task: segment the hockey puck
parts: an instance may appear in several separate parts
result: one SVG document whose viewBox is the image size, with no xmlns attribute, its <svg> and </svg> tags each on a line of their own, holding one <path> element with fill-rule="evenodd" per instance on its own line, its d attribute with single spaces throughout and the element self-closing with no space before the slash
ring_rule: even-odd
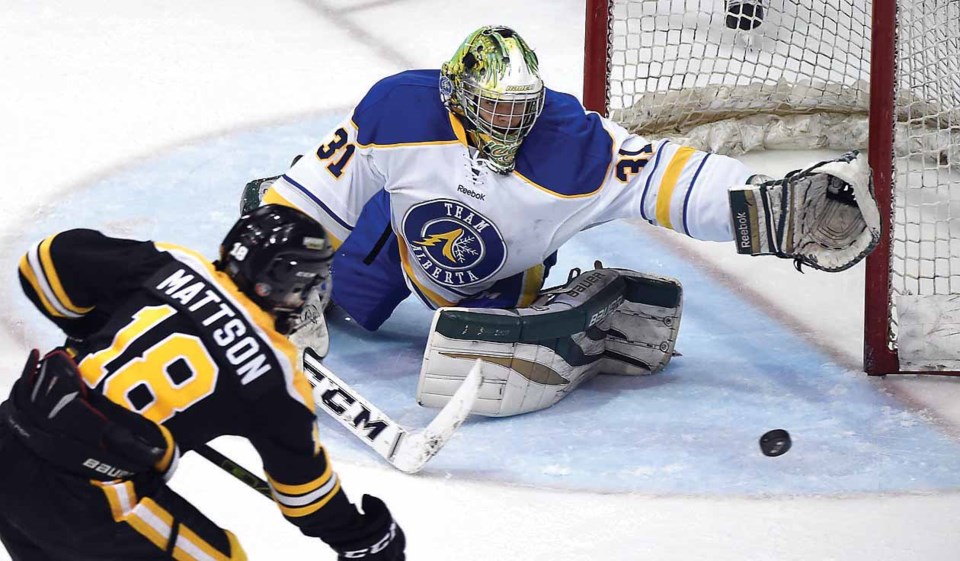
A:
<svg viewBox="0 0 960 561">
<path fill-rule="evenodd" d="M 791 448 L 792 442 L 790 435 L 785 429 L 774 429 L 763 434 L 759 441 L 760 448 L 764 455 L 771 457 L 775 457 L 784 454 Z"/>
<path fill-rule="evenodd" d="M 747 31 L 754 29 L 762 24 L 764 19 L 764 12 L 763 5 L 756 0 L 727 0 L 725 23 L 727 27 L 731 29 Z"/>
</svg>

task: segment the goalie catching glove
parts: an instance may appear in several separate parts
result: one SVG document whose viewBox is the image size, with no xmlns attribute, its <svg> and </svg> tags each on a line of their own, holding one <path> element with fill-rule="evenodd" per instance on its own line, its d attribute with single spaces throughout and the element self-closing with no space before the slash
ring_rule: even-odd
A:
<svg viewBox="0 0 960 561">
<path fill-rule="evenodd" d="M 865 156 L 854 150 L 835 160 L 820 162 L 805 169 L 791 172 L 785 178 L 731 188 L 729 192 L 730 208 L 738 253 L 754 255 L 772 255 L 794 259 L 799 270 L 801 263 L 828 272 L 841 271 L 851 267 L 868 255 L 880 240 L 881 228 L 878 208 L 872 192 L 870 170 Z"/>
</svg>

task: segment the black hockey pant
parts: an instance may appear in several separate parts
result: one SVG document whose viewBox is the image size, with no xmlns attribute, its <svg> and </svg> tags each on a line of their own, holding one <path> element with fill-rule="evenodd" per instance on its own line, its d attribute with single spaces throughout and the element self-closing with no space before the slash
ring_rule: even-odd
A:
<svg viewBox="0 0 960 561">
<path fill-rule="evenodd" d="M 246 556 L 233 535 L 217 526 L 192 505 L 170 489 L 157 477 L 145 482 L 96 483 L 61 471 L 26 449 L 4 423 L 0 423 L 0 540 L 14 561 L 102 561 L 217 560 L 246 561 Z"/>
</svg>

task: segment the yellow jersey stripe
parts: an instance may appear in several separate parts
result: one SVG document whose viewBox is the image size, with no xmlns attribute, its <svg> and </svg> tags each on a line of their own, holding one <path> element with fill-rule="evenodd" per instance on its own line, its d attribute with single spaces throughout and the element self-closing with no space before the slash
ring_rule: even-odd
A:
<svg viewBox="0 0 960 561">
<path fill-rule="evenodd" d="M 341 488 L 340 482 L 338 479 L 333 489 L 322 499 L 306 506 L 293 508 L 285 506 L 278 502 L 278 506 L 284 515 L 293 518 L 303 517 L 311 514 L 317 511 L 324 506 L 334 497 L 340 492 Z"/>
<path fill-rule="evenodd" d="M 574 195 L 565 195 L 551 190 L 538 184 L 515 170 L 511 173 L 530 185 L 543 192 L 555 197 L 562 199 L 574 199 L 592 197 L 602 189 L 603 183 L 597 186 L 597 188 L 592 191 Z"/>
<path fill-rule="evenodd" d="M 607 177 L 610 176 L 611 170 L 617 161 L 617 144 L 613 136 L 608 129 L 604 125 L 604 130 L 611 139 L 611 143 L 612 153 L 607 165 L 604 173 L 600 179 L 599 185 L 591 191 L 572 195 L 567 195 L 556 192 L 537 183 L 515 170 L 512 171 L 512 174 L 535 188 L 555 197 L 562 199 L 574 199 L 585 198 L 594 196 L 603 189 Z"/>
<path fill-rule="evenodd" d="M 228 557 L 226 552 L 221 552 L 203 539 L 187 526 L 181 524 L 173 552 L 174 559 L 181 561 L 226 561 L 247 560 L 245 553 L 240 547 L 234 536 L 227 532 L 228 538 L 231 548 L 230 556 Z"/>
<path fill-rule="evenodd" d="M 543 264 L 539 264 L 525 271 L 522 293 L 518 301 L 517 306 L 522 308 L 530 306 L 536 299 L 543 284 L 545 268 Z"/>
<path fill-rule="evenodd" d="M 91 484 L 101 488 L 107 497 L 114 520 L 119 523 L 126 523 L 161 550 L 166 550 L 174 523 L 174 518 L 172 514 L 151 498 L 137 499 L 134 487 L 131 482 L 103 482 L 91 480 Z M 185 525 L 181 524 L 173 551 L 173 558 L 179 561 L 247 561 L 247 557 L 235 536 L 226 531 L 231 548 L 230 556 L 218 550 Z"/>
<path fill-rule="evenodd" d="M 49 315 L 60 318 L 68 317 L 59 311 L 47 298 L 35 274 L 33 269 L 30 265 L 27 254 L 21 258 L 19 265 L 19 271 L 27 281 L 39 299 L 45 310 Z"/>
<path fill-rule="evenodd" d="M 459 119 L 452 113 L 448 111 L 448 116 L 451 126 L 458 141 L 466 147 L 468 143 L 466 132 L 464 127 Z"/>
<path fill-rule="evenodd" d="M 668 228 L 673 229 L 670 217 L 671 200 L 681 174 L 685 167 L 687 162 L 696 151 L 693 147 L 682 146 L 676 152 L 668 165 L 660 182 L 660 186 L 657 193 L 656 208 L 656 220 L 659 225 Z"/>
<path fill-rule="evenodd" d="M 56 236 L 50 236 L 41 242 L 39 248 L 39 256 L 46 279 L 52 290 L 54 295 L 62 306 L 73 313 L 80 315 L 84 315 L 91 311 L 94 307 L 81 307 L 74 304 L 67 294 L 63 287 L 55 268 L 50 250 L 53 241 Z"/>
<path fill-rule="evenodd" d="M 453 140 L 424 141 L 414 142 L 402 142 L 387 144 L 380 144 L 374 143 L 364 144 L 354 141 L 358 148 L 368 148 L 372 147 L 379 148 L 398 148 L 416 146 L 429 146 L 459 144 L 466 144 L 466 137 L 461 124 L 458 131 L 457 125 L 454 125 L 454 132 L 457 138 Z M 360 131 L 358 126 L 351 118 L 351 124 L 355 130 Z M 451 113 L 448 113 L 451 119 L 452 125 L 455 118 Z"/>
<path fill-rule="evenodd" d="M 127 514 L 132 511 L 137 502 L 135 490 L 131 482 L 103 482 L 91 479 L 90 483 L 95 486 L 101 488 L 105 495 L 109 505 L 113 519 L 117 522 L 123 521 Z"/>
<path fill-rule="evenodd" d="M 326 468 L 320 476 L 309 482 L 301 484 L 286 484 L 280 483 L 275 480 L 268 474 L 267 475 L 270 486 L 279 493 L 290 495 L 301 495 L 315 490 L 320 488 L 328 482 L 332 475 L 332 466 L 326 454 L 326 450 L 322 450 L 323 455 L 326 462 Z"/>
<path fill-rule="evenodd" d="M 228 530 L 223 530 L 227 535 L 229 544 L 231 548 L 230 561 L 248 561 L 248 558 L 245 552 L 241 546 L 237 537 L 233 533 Z"/>
<path fill-rule="evenodd" d="M 274 204 L 294 208 L 299 210 L 297 206 L 284 197 L 271 185 L 264 195 L 261 202 L 262 205 Z"/>
<path fill-rule="evenodd" d="M 167 450 L 163 456 L 154 466 L 155 469 L 160 472 L 166 472 L 173 461 L 177 450 L 176 444 L 170 431 L 163 424 L 157 424 L 164 439 L 167 446 Z"/>
<path fill-rule="evenodd" d="M 123 520 L 161 550 L 166 550 L 168 543 L 168 538 L 172 529 L 173 517 L 151 499 L 145 497 Z"/>
<path fill-rule="evenodd" d="M 165 536 L 150 524 L 153 520 L 149 521 L 140 516 L 134 514 L 126 518 L 124 521 L 140 534 L 144 536 L 160 550 L 166 550 L 168 532 Z"/>
</svg>

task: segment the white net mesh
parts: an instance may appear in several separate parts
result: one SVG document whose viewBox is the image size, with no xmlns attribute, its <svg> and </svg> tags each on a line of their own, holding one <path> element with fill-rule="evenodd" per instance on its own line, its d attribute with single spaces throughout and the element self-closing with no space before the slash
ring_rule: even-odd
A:
<svg viewBox="0 0 960 561">
<path fill-rule="evenodd" d="M 609 115 L 631 130 L 652 137 L 668 136 L 702 149 L 731 154 L 766 148 L 867 148 L 872 2 L 865 0 L 616 0 L 610 3 L 607 99 Z M 896 295 L 960 295 L 960 0 L 899 0 L 897 22 L 898 41 L 895 116 L 895 198 L 891 268 L 891 346 L 896 339 Z"/>
<path fill-rule="evenodd" d="M 915 0 L 900 2 L 898 8 L 898 37 L 896 106 L 898 119 L 895 138 L 897 156 L 895 160 L 896 182 L 891 260 L 892 306 L 903 305 L 903 314 L 892 308 L 891 342 L 897 341 L 898 315 L 907 315 L 906 305 L 924 297 L 940 304 L 934 321 L 900 335 L 912 335 L 920 340 L 908 343 L 907 347 L 917 347 L 919 352 L 901 353 L 901 366 L 907 369 L 943 369 L 960 370 L 958 325 L 947 322 L 950 299 L 938 298 L 942 295 L 960 295 L 960 3 L 956 0 Z"/>
<path fill-rule="evenodd" d="M 768 0 L 751 20 L 760 24 L 750 32 L 726 27 L 725 0 L 620 0 L 613 3 L 610 54 L 609 107 L 612 117 L 641 133 L 683 133 L 700 124 L 760 114 L 790 115 L 824 113 L 866 116 L 868 107 L 869 73 L 869 4 L 854 0 L 846 0 L 843 12 L 820 1 L 810 1 L 811 8 L 792 0 Z M 731 16 L 738 20 L 748 16 Z"/>
</svg>

